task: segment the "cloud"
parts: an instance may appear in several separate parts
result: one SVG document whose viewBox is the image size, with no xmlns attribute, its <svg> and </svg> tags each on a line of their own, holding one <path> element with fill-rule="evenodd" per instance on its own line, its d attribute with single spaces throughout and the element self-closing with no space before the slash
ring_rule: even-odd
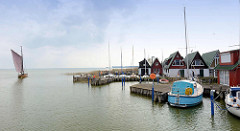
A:
<svg viewBox="0 0 240 131">
<path fill-rule="evenodd" d="M 56 1 L 39 0 L 35 1 L 27 0 L 23 2 L 18 1 L 16 2 L 10 1 L 6 2 L 1 0 L 0 12 L 6 12 L 0 16 L 3 21 L 0 25 L 3 30 L 0 31 L 0 34 L 5 34 L 5 37 L 9 37 L 11 38 L 20 35 L 18 39 L 26 46 L 31 48 L 35 48 L 44 46 L 48 45 L 57 46 L 71 45 L 84 44 L 82 45 L 91 44 L 100 44 L 104 42 L 105 36 L 105 32 L 111 20 L 111 15 L 116 12 L 124 15 L 129 13 L 124 12 L 131 12 L 131 6 L 134 7 L 134 3 L 131 1 L 124 0 L 120 2 L 119 1 L 111 0 L 104 1 L 100 0 L 85 0 L 81 1 L 75 0 L 62 0 Z"/>
</svg>

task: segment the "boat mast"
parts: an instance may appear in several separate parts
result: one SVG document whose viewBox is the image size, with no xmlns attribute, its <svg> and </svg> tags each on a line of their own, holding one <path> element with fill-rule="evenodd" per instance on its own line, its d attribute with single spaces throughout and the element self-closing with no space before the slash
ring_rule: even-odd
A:
<svg viewBox="0 0 240 131">
<path fill-rule="evenodd" d="M 144 49 L 144 53 L 145 65 L 145 75 L 147 75 L 146 70 L 146 58 L 145 47 Z"/>
<path fill-rule="evenodd" d="M 240 13 L 239 15 L 239 62 L 240 60 Z M 240 12 L 240 0 L 239 1 L 239 14 Z"/>
<path fill-rule="evenodd" d="M 185 12 L 186 8 L 185 6 L 184 9 L 184 19 L 185 31 L 185 35 L 186 49 L 186 54 L 187 68 L 187 79 L 189 79 L 189 71 L 188 58 L 188 43 L 187 32 L 187 28 L 186 15 L 186 10 Z"/>
<path fill-rule="evenodd" d="M 21 74 L 24 74 L 23 65 L 23 57 L 22 46 L 20 46 L 21 48 L 21 53 L 22 61 Z"/>
<path fill-rule="evenodd" d="M 108 40 L 108 53 L 109 65 L 109 74 L 111 70 L 111 63 L 110 50 L 110 44 Z"/>
<path fill-rule="evenodd" d="M 132 46 L 132 73 L 133 75 L 133 71 L 134 61 L 134 46 Z"/>
<path fill-rule="evenodd" d="M 122 63 L 122 47 L 121 49 L 121 71 L 123 75 Z"/>
</svg>

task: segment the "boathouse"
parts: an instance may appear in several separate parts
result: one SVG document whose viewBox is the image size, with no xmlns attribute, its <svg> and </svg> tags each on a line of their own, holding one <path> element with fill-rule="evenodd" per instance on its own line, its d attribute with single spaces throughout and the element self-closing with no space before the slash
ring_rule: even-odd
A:
<svg viewBox="0 0 240 131">
<path fill-rule="evenodd" d="M 207 65 L 198 51 L 191 53 L 186 56 L 184 60 L 187 65 L 187 57 L 188 57 L 189 73 L 189 77 L 192 77 L 194 73 L 194 76 L 207 77 L 209 76 L 209 72 L 208 67 Z M 185 77 L 187 77 L 187 71 L 185 71 Z"/>
<path fill-rule="evenodd" d="M 153 73 L 160 76 L 160 74 L 161 76 L 163 71 L 162 70 L 162 66 L 158 59 L 159 58 L 155 58 L 155 59 L 152 64 L 151 69 L 151 73 Z"/>
<path fill-rule="evenodd" d="M 146 59 L 144 58 L 145 59 L 139 62 L 139 66 L 138 71 L 139 75 L 141 75 L 141 76 L 145 75 L 145 71 L 146 73 L 146 75 L 150 75 L 151 73 L 151 67 Z M 146 66 L 145 64 L 146 62 Z M 145 70 L 146 68 L 146 72 Z"/>
<path fill-rule="evenodd" d="M 230 86 L 240 86 L 240 78 L 239 80 L 240 72 L 240 61 L 239 50 L 231 50 L 233 51 L 229 51 L 220 53 L 219 62 L 219 66 L 218 64 L 215 68 L 215 70 L 218 70 L 218 84 L 220 84 Z"/>
<path fill-rule="evenodd" d="M 183 58 L 179 52 L 180 51 L 175 51 L 177 52 L 172 53 L 169 57 L 164 60 L 163 65 L 163 74 L 169 77 L 184 77 L 184 69 L 186 68 L 185 63 L 183 59 Z"/>
<path fill-rule="evenodd" d="M 202 58 L 203 58 L 208 67 L 209 73 L 207 74 L 204 75 L 206 76 L 213 77 L 217 77 L 217 72 L 214 68 L 219 64 L 219 57 L 220 51 L 218 50 L 214 50 L 216 51 L 207 52 L 203 54 L 202 53 Z"/>
</svg>

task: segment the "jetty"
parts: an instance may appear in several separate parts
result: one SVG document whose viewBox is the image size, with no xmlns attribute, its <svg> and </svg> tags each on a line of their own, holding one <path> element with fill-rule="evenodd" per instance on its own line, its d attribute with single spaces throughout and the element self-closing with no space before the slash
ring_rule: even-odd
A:
<svg viewBox="0 0 240 131">
<path fill-rule="evenodd" d="M 168 101 L 168 92 L 172 91 L 171 90 L 172 83 L 166 84 L 162 84 L 155 82 L 154 85 L 154 101 L 156 102 L 163 103 Z M 218 99 L 224 99 L 225 97 L 225 93 L 228 88 L 229 88 L 228 86 L 224 86 L 216 84 L 211 85 L 203 84 L 204 91 L 203 95 L 207 97 L 211 96 L 210 95 L 210 90 L 215 90 L 215 94 L 216 98 L 218 95 Z M 151 97 L 152 95 L 152 82 L 148 83 L 141 83 L 130 86 L 130 92 L 136 94 L 142 95 L 144 96 Z"/>
</svg>

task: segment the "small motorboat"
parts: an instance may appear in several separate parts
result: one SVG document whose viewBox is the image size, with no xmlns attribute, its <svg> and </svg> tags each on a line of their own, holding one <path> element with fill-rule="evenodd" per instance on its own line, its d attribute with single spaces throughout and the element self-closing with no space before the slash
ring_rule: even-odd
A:
<svg viewBox="0 0 240 131">
<path fill-rule="evenodd" d="M 227 110 L 232 114 L 238 117 L 240 117 L 240 87 L 231 87 L 227 92 L 225 99 L 225 102 Z"/>
<path fill-rule="evenodd" d="M 188 80 L 178 80 L 180 81 L 175 81 L 172 86 L 171 90 L 168 94 L 168 101 L 171 106 L 182 107 L 188 107 L 197 105 L 201 103 L 202 102 L 203 92 L 203 87 L 198 83 L 194 81 Z"/>
<path fill-rule="evenodd" d="M 166 79 L 160 79 L 159 82 L 163 84 L 166 84 L 170 82 Z"/>
</svg>

